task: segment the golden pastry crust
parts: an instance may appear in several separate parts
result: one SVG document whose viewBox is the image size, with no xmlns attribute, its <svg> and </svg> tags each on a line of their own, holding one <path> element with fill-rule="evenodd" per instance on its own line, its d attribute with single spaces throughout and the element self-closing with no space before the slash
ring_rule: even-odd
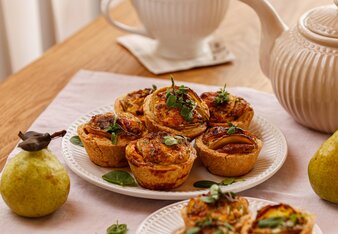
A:
<svg viewBox="0 0 338 234">
<path fill-rule="evenodd" d="M 91 161 L 100 166 L 107 167 L 125 167 L 129 165 L 125 157 L 125 149 L 127 144 L 131 141 L 139 138 L 146 134 L 147 132 L 141 121 L 129 113 L 123 113 L 119 115 L 115 121 L 116 116 L 111 112 L 94 116 L 88 123 L 79 126 L 77 130 L 79 136 Z M 116 132 L 116 143 L 112 143 L 112 133 L 106 130 L 116 122 L 121 129 Z"/>
<path fill-rule="evenodd" d="M 219 92 L 206 92 L 201 94 L 201 98 L 208 106 L 210 113 L 209 126 L 222 126 L 227 127 L 229 122 L 230 122 L 239 127 L 246 129 L 248 128 L 252 119 L 254 115 L 254 111 L 251 105 L 243 98 L 228 94 L 228 101 L 221 103 L 217 103 L 216 98 Z"/>
<path fill-rule="evenodd" d="M 138 182 L 142 187 L 154 190 L 169 190 L 177 187 L 184 183 L 188 176 L 193 165 L 193 163 L 196 157 L 196 151 L 185 138 L 164 132 L 154 132 L 148 134 L 142 138 L 132 142 L 126 147 L 126 157 L 133 174 Z M 169 145 L 165 144 L 166 137 L 178 139 L 177 144 Z"/>
<path fill-rule="evenodd" d="M 278 204 L 276 205 L 269 205 L 262 208 L 257 212 L 257 215 L 248 232 L 250 234 L 270 234 L 274 233 L 279 234 L 311 234 L 314 224 L 314 219 L 313 215 L 302 212 L 297 210 L 286 204 Z M 273 220 L 273 223 L 267 221 Z"/>
<path fill-rule="evenodd" d="M 155 89 L 145 88 L 146 89 L 142 89 L 129 93 L 126 95 L 119 97 L 115 100 L 114 108 L 116 113 L 118 114 L 123 113 L 125 112 L 130 113 L 137 117 L 144 123 L 144 114 L 143 107 L 144 99 L 149 95 L 154 92 Z"/>
<path fill-rule="evenodd" d="M 217 230 L 221 230 L 225 233 L 239 234 L 246 233 L 246 224 L 251 222 L 251 216 L 247 199 L 230 193 L 223 193 L 219 190 L 218 200 L 211 202 L 205 202 L 203 199 L 210 196 L 210 192 L 205 195 L 201 195 L 195 198 L 190 199 L 187 205 L 180 211 L 185 224 L 185 230 L 198 227 L 201 230 L 197 233 L 206 234 L 217 232 Z"/>
<path fill-rule="evenodd" d="M 191 139 L 192 139 L 203 133 L 207 127 L 207 121 L 209 118 L 209 111 L 207 106 L 198 96 L 195 92 L 188 88 L 188 93 L 185 98 L 192 101 L 196 104 L 196 107 L 194 108 L 191 121 L 187 121 L 180 113 L 179 109 L 174 107 L 170 107 L 166 104 L 167 100 L 166 94 L 168 90 L 172 90 L 172 87 L 165 87 L 155 91 L 154 93 L 146 97 L 144 103 L 144 109 L 145 123 L 149 131 L 165 131 L 177 135 L 182 135 Z M 179 87 L 175 85 L 175 89 L 179 89 Z"/>
<path fill-rule="evenodd" d="M 206 132 L 196 139 L 195 145 L 198 155 L 202 162 L 211 173 L 221 176 L 240 176 L 249 172 L 254 166 L 263 144 L 262 141 L 247 131 L 239 128 L 235 128 L 235 132 L 233 134 L 229 134 L 229 127 L 223 127 L 219 126 L 208 129 Z"/>
</svg>

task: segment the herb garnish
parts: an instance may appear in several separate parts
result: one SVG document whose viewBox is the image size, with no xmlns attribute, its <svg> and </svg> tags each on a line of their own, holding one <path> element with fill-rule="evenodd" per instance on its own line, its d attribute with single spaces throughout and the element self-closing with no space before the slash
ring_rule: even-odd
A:
<svg viewBox="0 0 338 234">
<path fill-rule="evenodd" d="M 117 136 L 120 131 L 124 129 L 117 123 L 117 117 L 114 117 L 114 121 L 112 125 L 111 123 L 106 129 L 103 130 L 111 134 L 111 140 L 112 144 L 116 145 L 117 143 L 118 138 Z"/>
<path fill-rule="evenodd" d="M 197 104 L 192 100 L 187 97 L 188 92 L 189 88 L 182 85 L 177 89 L 175 86 L 174 80 L 172 76 L 171 75 L 172 88 L 170 89 L 168 88 L 166 92 L 166 103 L 168 107 L 174 108 L 178 108 L 180 112 L 180 114 L 186 121 L 191 122 L 191 121 L 193 117 L 193 110 L 196 108 Z"/>
<path fill-rule="evenodd" d="M 280 226 L 284 223 L 284 219 L 281 217 L 272 217 L 270 218 L 259 220 L 258 225 L 259 228 L 275 228 Z"/>
<path fill-rule="evenodd" d="M 125 234 L 127 231 L 127 225 L 125 224 L 119 224 L 117 220 L 116 223 L 117 224 L 114 224 L 107 228 L 107 234 Z"/>
<path fill-rule="evenodd" d="M 209 188 L 213 185 L 215 184 L 217 185 L 218 183 L 213 181 L 205 180 L 200 180 L 202 181 L 198 181 L 193 184 L 194 187 L 199 188 Z"/>
<path fill-rule="evenodd" d="M 76 135 L 70 138 L 70 142 L 75 145 L 77 145 L 83 147 L 84 147 L 84 146 L 80 138 L 78 138 L 80 137 Z"/>
<path fill-rule="evenodd" d="M 157 90 L 157 86 L 154 84 L 152 84 L 152 91 L 156 91 Z"/>
<path fill-rule="evenodd" d="M 106 181 L 115 184 L 123 186 L 136 186 L 136 183 L 134 179 L 128 172 L 120 170 L 116 170 L 112 171 L 103 175 L 102 178 Z"/>
<path fill-rule="evenodd" d="M 172 136 L 168 135 L 163 137 L 163 143 L 168 146 L 170 146 L 175 145 L 187 140 L 184 136 Z"/>
<path fill-rule="evenodd" d="M 200 199 L 202 202 L 207 203 L 213 204 L 214 203 L 220 199 L 221 197 L 225 197 L 228 201 L 232 202 L 236 200 L 236 194 L 232 192 L 228 192 L 222 193 L 221 189 L 220 188 L 217 184 L 213 184 L 210 188 L 210 190 L 209 194 L 205 196 L 201 196 Z"/>
<path fill-rule="evenodd" d="M 298 219 L 298 218 L 297 214 L 291 214 L 290 217 L 290 222 L 293 222 L 291 223 L 296 224 Z"/>
<path fill-rule="evenodd" d="M 236 130 L 240 130 L 243 131 L 243 129 L 239 127 L 238 127 L 230 122 L 227 123 L 229 127 L 227 131 L 227 134 L 230 135 L 237 133 L 236 132 Z"/>
<path fill-rule="evenodd" d="M 244 181 L 245 181 L 244 179 L 232 177 L 227 177 L 223 179 L 220 183 L 220 185 L 229 185 L 237 182 Z"/>
<path fill-rule="evenodd" d="M 223 88 L 221 88 L 218 92 L 217 90 L 217 95 L 214 100 L 215 104 L 218 105 L 222 105 L 223 103 L 227 103 L 229 100 L 229 96 L 230 94 L 225 90 L 226 86 L 226 83 Z"/>
<path fill-rule="evenodd" d="M 186 234 L 196 234 L 200 232 L 201 230 L 201 228 L 199 227 L 191 227 L 193 228 L 189 228 L 185 233 Z"/>
<path fill-rule="evenodd" d="M 214 203 L 219 200 L 220 196 L 221 193 L 222 195 L 222 193 L 219 186 L 214 184 L 210 188 L 210 195 L 206 196 L 204 196 L 200 197 L 200 200 L 206 203 Z"/>
<path fill-rule="evenodd" d="M 232 177 L 225 177 L 222 181 L 218 183 L 218 182 L 213 181 L 205 180 L 198 181 L 193 184 L 194 187 L 201 188 L 210 188 L 213 184 L 224 186 L 232 184 L 237 182 L 244 181 L 245 181 L 244 179 Z"/>
<path fill-rule="evenodd" d="M 295 226 L 293 225 L 297 224 L 298 218 L 297 214 L 292 214 L 288 217 L 284 216 L 277 216 L 264 219 L 258 221 L 258 227 L 261 228 L 271 228 L 286 227 L 284 226 L 290 227 Z"/>
</svg>

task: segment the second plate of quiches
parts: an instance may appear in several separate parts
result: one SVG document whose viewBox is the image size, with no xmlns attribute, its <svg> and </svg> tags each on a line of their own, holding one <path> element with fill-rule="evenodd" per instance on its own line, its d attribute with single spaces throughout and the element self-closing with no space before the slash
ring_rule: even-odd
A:
<svg viewBox="0 0 338 234">
<path fill-rule="evenodd" d="M 170 190 L 180 186 L 185 182 L 188 177 L 194 162 L 197 156 L 195 150 L 186 138 L 165 132 L 152 132 L 141 138 L 130 143 L 126 148 L 126 157 L 132 172 L 138 183 L 145 188 L 155 190 Z"/>
<path fill-rule="evenodd" d="M 190 199 L 172 204 L 156 211 L 150 215 L 141 223 L 135 234 L 165 234 L 169 233 L 176 234 L 272 234 L 323 234 L 319 227 L 315 223 L 314 215 L 304 211 L 300 211 L 286 204 L 277 204 L 267 200 L 249 197 L 243 197 L 230 192 L 222 192 L 218 185 L 213 185 L 210 189 L 209 193 L 197 196 Z"/>
<path fill-rule="evenodd" d="M 210 118 L 208 122 L 209 126 L 228 126 L 229 122 L 241 128 L 248 129 L 251 121 L 254 115 L 254 111 L 251 105 L 244 98 L 235 96 L 227 92 L 225 87 L 216 92 L 206 92 L 201 94 L 201 98 L 207 105 L 209 109 L 210 113 Z"/>
<path fill-rule="evenodd" d="M 99 114 L 92 116 L 90 120 L 77 128 L 77 132 L 91 161 L 100 166 L 109 167 L 124 167 L 128 165 L 125 155 L 125 149 L 127 144 L 131 141 L 141 137 L 148 132 L 140 120 L 129 113 L 123 113 L 116 115 L 111 112 L 106 112 L 108 113 Z"/>
<path fill-rule="evenodd" d="M 253 168 L 256 162 L 263 145 L 263 142 L 249 131 L 230 124 L 230 126 L 228 127 L 219 126 L 210 128 L 204 133 L 196 139 L 195 145 L 199 156 L 202 162 L 210 172 L 216 175 L 228 177 L 245 175 L 247 173 Z"/>
<path fill-rule="evenodd" d="M 148 96 L 145 99 L 143 107 L 146 127 L 150 131 L 165 131 L 177 135 L 181 135 L 192 139 L 203 133 L 207 127 L 207 122 L 209 119 L 209 110 L 205 102 L 201 100 L 199 96 L 191 89 L 183 85 L 179 86 L 175 85 L 172 78 L 172 87 L 165 87 L 158 89 Z"/>
</svg>

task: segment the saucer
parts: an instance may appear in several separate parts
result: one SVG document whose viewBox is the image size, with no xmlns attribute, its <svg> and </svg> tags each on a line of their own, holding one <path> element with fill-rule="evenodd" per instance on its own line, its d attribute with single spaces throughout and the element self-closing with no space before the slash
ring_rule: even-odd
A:
<svg viewBox="0 0 338 234">
<path fill-rule="evenodd" d="M 209 39 L 206 49 L 204 49 L 204 53 L 195 58 L 183 59 L 171 59 L 165 58 L 160 55 L 156 53 L 157 47 L 157 42 L 152 39 L 137 35 L 128 35 L 117 38 L 118 44 L 120 44 L 129 50 L 149 71 L 157 75 L 171 72 L 187 70 L 192 68 L 209 66 L 222 64 L 234 61 L 235 57 L 226 47 L 221 39 L 214 38 Z"/>
</svg>

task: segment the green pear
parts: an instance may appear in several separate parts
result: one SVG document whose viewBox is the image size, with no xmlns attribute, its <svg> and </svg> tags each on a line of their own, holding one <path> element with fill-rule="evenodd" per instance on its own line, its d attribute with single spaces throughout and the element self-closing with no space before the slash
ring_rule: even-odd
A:
<svg viewBox="0 0 338 234">
<path fill-rule="evenodd" d="M 311 185 L 316 194 L 323 199 L 334 203 L 338 204 L 338 130 L 332 136 L 323 143 L 310 161 L 308 168 L 308 174 Z"/>
<path fill-rule="evenodd" d="M 21 216 L 30 217 L 39 217 L 47 215 L 53 212 L 63 205 L 67 199 L 70 188 L 70 180 L 66 170 L 58 160 L 48 149 L 44 148 L 44 149 L 30 152 L 26 151 L 22 151 L 13 158 L 6 166 L 1 177 L 0 186 L 1 194 L 5 202 L 13 212 Z"/>
</svg>

